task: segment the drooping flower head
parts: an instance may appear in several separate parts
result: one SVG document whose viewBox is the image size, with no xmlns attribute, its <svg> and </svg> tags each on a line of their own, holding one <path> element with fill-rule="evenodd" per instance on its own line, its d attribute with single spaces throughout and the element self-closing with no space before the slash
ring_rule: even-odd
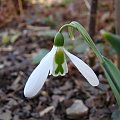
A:
<svg viewBox="0 0 120 120">
<path fill-rule="evenodd" d="M 41 61 L 40 63 L 35 69 L 30 76 L 26 84 L 24 89 L 24 93 L 25 97 L 31 98 L 38 94 L 41 89 L 43 86 L 48 76 L 48 75 L 59 76 L 59 75 L 64 76 L 67 72 L 68 74 L 68 69 L 66 61 L 65 54 L 66 54 L 81 73 L 92 86 L 97 86 L 99 83 L 99 81 L 97 77 L 91 68 L 85 63 L 80 59 L 66 50 L 64 47 L 64 38 L 62 34 L 63 33 L 58 32 L 55 37 L 54 42 L 53 48 L 51 50 Z"/>
</svg>

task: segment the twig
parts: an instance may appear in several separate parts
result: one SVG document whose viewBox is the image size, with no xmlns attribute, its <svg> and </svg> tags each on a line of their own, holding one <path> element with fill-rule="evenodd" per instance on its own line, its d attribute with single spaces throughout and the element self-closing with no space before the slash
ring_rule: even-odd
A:
<svg viewBox="0 0 120 120">
<path fill-rule="evenodd" d="M 23 18 L 24 14 L 23 5 L 22 0 L 18 0 L 19 8 L 20 14 Z"/>
<path fill-rule="evenodd" d="M 84 0 L 85 4 L 88 9 L 89 11 L 90 9 L 90 5 L 88 1 L 89 0 Z"/>
<path fill-rule="evenodd" d="M 115 17 L 116 21 L 115 22 L 116 32 L 119 36 L 120 34 L 120 12 L 119 14 L 120 10 L 120 0 L 115 0 Z M 120 70 L 120 56 L 118 54 L 118 67 Z"/>
<path fill-rule="evenodd" d="M 98 0 L 91 0 L 90 12 L 89 21 L 89 33 L 91 37 L 94 37 L 96 29 L 96 22 L 97 8 Z"/>
</svg>

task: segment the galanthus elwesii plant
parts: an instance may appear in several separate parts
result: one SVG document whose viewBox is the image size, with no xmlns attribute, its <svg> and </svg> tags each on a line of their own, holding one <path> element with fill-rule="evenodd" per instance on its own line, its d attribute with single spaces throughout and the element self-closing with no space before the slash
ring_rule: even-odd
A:
<svg viewBox="0 0 120 120">
<path fill-rule="evenodd" d="M 54 42 L 53 48 L 51 50 L 41 61 L 40 63 L 32 73 L 29 78 L 25 86 L 24 93 L 25 96 L 29 98 L 33 97 L 37 94 L 38 94 L 45 82 L 49 73 L 50 76 L 52 74 L 54 76 L 60 76 L 58 75 L 64 76 L 67 72 L 68 74 L 68 69 L 66 61 L 65 54 L 67 55 L 77 68 L 88 81 L 92 86 L 97 86 L 99 83 L 99 81 L 97 77 L 91 68 L 85 63 L 77 57 L 69 52 L 64 48 L 64 38 L 61 32 L 58 32 L 55 37 Z"/>
<path fill-rule="evenodd" d="M 96 55 L 104 71 L 109 84 L 110 84 L 112 90 L 114 94 L 118 104 L 120 107 L 120 72 L 116 66 L 108 59 L 102 55 L 101 54 L 96 47 L 93 41 L 87 32 L 82 25 L 75 21 L 74 21 L 69 24 L 66 24 L 62 26 L 56 35 L 54 39 L 54 43 L 53 47 L 49 53 L 42 59 L 40 63 L 35 69 L 30 76 L 26 84 L 24 89 L 24 93 L 25 97 L 31 98 L 38 94 L 41 89 L 43 86 L 49 74 L 50 75 L 57 76 L 59 75 L 64 76 L 68 71 L 68 69 L 66 61 L 66 55 L 68 56 L 73 63 L 81 73 L 92 86 L 97 86 L 99 83 L 99 81 L 97 77 L 91 68 L 85 63 L 77 57 L 69 52 L 64 48 L 64 38 L 62 34 L 62 32 L 64 28 L 68 28 L 68 31 L 71 39 L 74 39 L 74 33 L 73 29 L 78 31 L 91 48 Z"/>
</svg>

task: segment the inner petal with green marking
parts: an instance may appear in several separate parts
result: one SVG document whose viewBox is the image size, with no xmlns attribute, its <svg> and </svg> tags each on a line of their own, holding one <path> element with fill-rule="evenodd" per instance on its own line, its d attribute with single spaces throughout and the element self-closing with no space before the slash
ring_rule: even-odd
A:
<svg viewBox="0 0 120 120">
<path fill-rule="evenodd" d="M 65 56 L 64 52 L 63 47 L 58 47 L 57 51 L 56 52 L 54 57 L 53 68 L 53 75 L 55 76 L 62 75 L 62 76 L 66 74 L 68 71 L 67 64 L 66 63 Z"/>
<path fill-rule="evenodd" d="M 55 61 L 57 65 L 57 67 L 55 71 L 55 74 L 58 74 L 60 72 L 62 75 L 64 73 L 64 69 L 63 69 L 62 65 L 64 62 L 64 55 L 63 50 L 59 49 L 59 51 L 58 49 L 55 55 Z"/>
</svg>

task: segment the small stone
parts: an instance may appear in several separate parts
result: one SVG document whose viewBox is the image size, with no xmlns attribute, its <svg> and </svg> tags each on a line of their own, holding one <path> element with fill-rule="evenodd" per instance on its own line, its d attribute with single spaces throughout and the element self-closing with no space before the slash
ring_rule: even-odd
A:
<svg viewBox="0 0 120 120">
<path fill-rule="evenodd" d="M 0 120 L 11 120 L 12 116 L 10 115 L 12 114 L 11 111 L 7 110 L 5 112 L 1 113 L 0 114 Z"/>
<path fill-rule="evenodd" d="M 69 118 L 77 118 L 87 115 L 88 111 L 88 109 L 84 104 L 82 100 L 75 100 L 72 105 L 68 108 L 66 110 L 66 114 L 67 114 Z"/>
</svg>

